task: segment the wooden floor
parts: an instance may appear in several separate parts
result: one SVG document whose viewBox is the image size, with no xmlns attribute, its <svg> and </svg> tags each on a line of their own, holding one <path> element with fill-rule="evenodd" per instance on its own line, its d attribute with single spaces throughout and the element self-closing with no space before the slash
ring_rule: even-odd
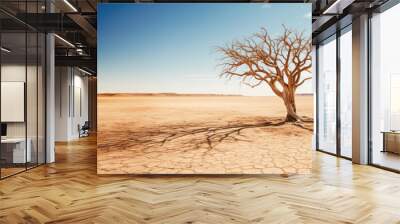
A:
<svg viewBox="0 0 400 224">
<path fill-rule="evenodd" d="M 393 153 L 389 152 L 383 152 L 376 150 L 375 149 L 373 156 L 373 160 L 374 164 L 380 165 L 382 166 L 391 168 L 396 170 L 400 170 L 400 155 L 398 154 Z"/>
<path fill-rule="evenodd" d="M 263 175 L 257 176 L 96 176 L 96 143 L 94 138 L 87 138 L 81 141 L 57 145 L 57 163 L 40 167 L 7 179 L 0 181 L 0 223 L 139 223 L 294 223 L 400 223 L 400 175 L 372 167 L 352 165 L 349 161 L 320 153 L 315 153 L 313 173 L 309 175 L 297 175 L 288 177 Z"/>
</svg>

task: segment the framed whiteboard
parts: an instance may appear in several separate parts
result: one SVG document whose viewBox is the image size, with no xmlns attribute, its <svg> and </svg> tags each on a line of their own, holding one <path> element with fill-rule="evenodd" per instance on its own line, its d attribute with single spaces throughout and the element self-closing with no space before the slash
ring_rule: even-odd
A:
<svg viewBox="0 0 400 224">
<path fill-rule="evenodd" d="M 1 82 L 1 122 L 24 122 L 24 112 L 25 92 L 25 82 Z"/>
</svg>

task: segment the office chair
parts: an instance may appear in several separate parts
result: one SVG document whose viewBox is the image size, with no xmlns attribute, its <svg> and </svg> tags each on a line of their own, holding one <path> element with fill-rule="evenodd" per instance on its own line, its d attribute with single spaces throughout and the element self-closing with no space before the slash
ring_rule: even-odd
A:
<svg viewBox="0 0 400 224">
<path fill-rule="evenodd" d="M 79 129 L 79 138 L 84 137 L 85 137 L 89 136 L 89 132 L 90 128 L 89 121 L 85 121 L 84 125 L 82 127 L 78 127 Z"/>
</svg>

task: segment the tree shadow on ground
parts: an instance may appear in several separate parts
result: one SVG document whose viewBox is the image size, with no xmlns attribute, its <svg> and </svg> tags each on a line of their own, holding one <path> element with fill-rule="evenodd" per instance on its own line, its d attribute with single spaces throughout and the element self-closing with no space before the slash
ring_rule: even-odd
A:
<svg viewBox="0 0 400 224">
<path fill-rule="evenodd" d="M 262 117 L 255 119 L 253 117 L 250 119 L 240 119 L 232 121 L 228 123 L 208 122 L 206 127 L 204 124 L 186 123 L 174 125 L 159 125 L 152 127 L 144 127 L 133 130 L 123 131 L 113 131 L 107 132 L 106 136 L 113 136 L 112 140 L 107 137 L 107 141 L 100 141 L 99 145 L 101 149 L 111 150 L 119 150 L 123 149 L 136 150 L 146 153 L 153 152 L 163 152 L 171 150 L 178 150 L 185 152 L 192 150 L 205 149 L 209 151 L 215 148 L 218 144 L 230 142 L 250 142 L 253 140 L 242 133 L 246 130 L 257 128 L 271 128 L 286 125 L 291 125 L 309 131 L 313 131 L 313 120 L 303 116 L 304 122 L 286 122 L 280 118 L 268 118 Z M 295 127 L 291 133 L 295 133 L 299 131 Z M 172 148 L 171 143 L 177 143 Z M 126 124 L 119 124 L 122 126 L 126 126 Z"/>
</svg>

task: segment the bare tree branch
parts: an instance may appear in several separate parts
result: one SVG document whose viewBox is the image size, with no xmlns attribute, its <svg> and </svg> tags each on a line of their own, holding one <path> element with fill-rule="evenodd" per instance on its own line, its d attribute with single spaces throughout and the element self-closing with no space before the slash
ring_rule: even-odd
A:
<svg viewBox="0 0 400 224">
<path fill-rule="evenodd" d="M 237 77 L 241 79 L 243 83 L 251 87 L 259 87 L 262 83 L 266 83 L 274 93 L 282 99 L 287 109 L 287 121 L 298 121 L 302 119 L 296 113 L 295 95 L 297 88 L 312 78 L 307 76 L 311 71 L 311 56 L 312 50 L 310 37 L 305 37 L 304 33 L 291 30 L 283 26 L 283 34 L 273 39 L 269 34 L 267 29 L 263 28 L 257 33 L 241 41 L 236 41 L 223 47 L 218 47 L 217 51 L 223 55 L 222 63 L 219 65 L 223 67 L 220 76 L 230 79 Z"/>
</svg>

